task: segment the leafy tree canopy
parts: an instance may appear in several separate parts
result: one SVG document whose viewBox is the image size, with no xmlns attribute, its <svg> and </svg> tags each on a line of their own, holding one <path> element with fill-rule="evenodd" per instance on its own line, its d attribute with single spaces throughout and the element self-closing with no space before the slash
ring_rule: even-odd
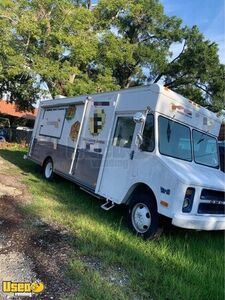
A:
<svg viewBox="0 0 225 300">
<path fill-rule="evenodd" d="M 47 86 L 50 93 L 54 98 L 58 93 L 68 96 L 96 92 L 107 91 L 152 82 L 160 82 L 198 103 L 216 110 L 222 109 L 223 105 L 225 83 L 224 78 L 224 66 L 219 62 L 217 45 L 205 39 L 196 26 L 190 28 L 182 26 L 182 20 L 176 17 L 169 17 L 165 15 L 163 7 L 158 0 L 100 0 L 92 10 L 91 1 L 71 0 L 2 0 L 0 4 L 0 93 L 7 93 L 10 101 L 15 101 L 20 109 L 32 109 L 32 105 L 43 91 L 43 85 Z M 179 43 L 183 46 L 180 54 L 172 59 L 171 46 L 175 43 Z"/>
</svg>

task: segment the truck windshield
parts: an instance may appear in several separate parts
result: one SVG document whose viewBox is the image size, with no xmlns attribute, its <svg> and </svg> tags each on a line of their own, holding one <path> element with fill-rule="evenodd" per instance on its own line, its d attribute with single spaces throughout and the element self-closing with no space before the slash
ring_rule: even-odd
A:
<svg viewBox="0 0 225 300">
<path fill-rule="evenodd" d="M 159 118 L 159 150 L 161 154 L 181 159 L 188 161 L 192 161 L 191 144 L 191 135 L 189 127 L 183 125 L 174 121 L 161 116 Z"/>
<path fill-rule="evenodd" d="M 176 158 L 188 161 L 192 161 L 192 157 L 191 134 L 190 128 L 186 126 L 165 117 L 159 116 L 159 150 L 161 154 Z M 196 163 L 215 168 L 219 168 L 219 162 L 217 146 L 217 139 L 197 130 L 192 130 L 193 140 L 193 148 L 194 160 Z"/>
<path fill-rule="evenodd" d="M 214 138 L 208 135 L 203 133 L 196 130 L 193 130 L 193 140 L 194 156 L 195 162 L 204 165 L 211 167 L 218 168 L 219 163 L 217 147 L 217 140 Z"/>
</svg>

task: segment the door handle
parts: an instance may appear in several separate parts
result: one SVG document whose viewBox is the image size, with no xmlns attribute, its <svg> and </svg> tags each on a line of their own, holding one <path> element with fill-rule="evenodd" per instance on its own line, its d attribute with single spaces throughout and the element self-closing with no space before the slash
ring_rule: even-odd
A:
<svg viewBox="0 0 225 300">
<path fill-rule="evenodd" d="M 136 151 L 132 150 L 130 153 L 130 159 L 133 160 L 134 156 L 134 152 Z"/>
</svg>

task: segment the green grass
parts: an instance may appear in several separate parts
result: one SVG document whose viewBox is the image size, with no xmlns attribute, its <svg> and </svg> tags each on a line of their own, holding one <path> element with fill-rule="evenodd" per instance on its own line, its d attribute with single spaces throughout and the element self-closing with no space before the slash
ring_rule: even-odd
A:
<svg viewBox="0 0 225 300">
<path fill-rule="evenodd" d="M 40 217 L 52 222 L 56 222 L 68 228 L 74 238 L 73 246 L 76 256 L 71 260 L 68 275 L 79 283 L 79 288 L 75 295 L 65 296 L 65 299 L 169 299 L 173 300 L 182 299 L 214 299 L 224 299 L 224 232 L 199 232 L 180 229 L 174 227 L 167 229 L 160 239 L 153 241 L 145 241 L 132 235 L 125 226 L 122 211 L 118 209 L 107 212 L 100 209 L 102 202 L 81 191 L 72 183 L 61 178 L 57 178 L 52 182 L 45 182 L 33 163 L 22 159 L 25 150 L 15 149 L 0 150 L 0 155 L 5 159 L 13 163 L 25 173 L 24 181 L 33 196 L 33 201 L 25 206 L 26 212 Z M 80 259 L 85 256 L 100 263 L 100 268 L 93 268 Z M 127 279 L 126 284 L 122 285 L 118 282 L 125 276 Z M 112 275 L 117 280 L 112 280 Z"/>
</svg>

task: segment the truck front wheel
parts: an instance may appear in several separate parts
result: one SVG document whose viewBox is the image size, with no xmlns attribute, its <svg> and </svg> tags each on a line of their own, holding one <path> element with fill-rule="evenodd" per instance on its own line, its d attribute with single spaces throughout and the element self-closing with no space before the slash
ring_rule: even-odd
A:
<svg viewBox="0 0 225 300">
<path fill-rule="evenodd" d="M 146 239 L 153 239 L 156 234 L 158 229 L 159 217 L 156 206 L 155 201 L 151 200 L 151 196 L 147 194 L 140 194 L 139 193 L 134 195 L 128 207 L 128 212 L 127 216 L 128 224 L 129 227 L 136 235 L 141 236 Z"/>
<path fill-rule="evenodd" d="M 52 180 L 53 178 L 53 162 L 51 158 L 48 158 L 44 163 L 43 168 L 43 172 L 44 178 L 48 180 Z"/>
</svg>

